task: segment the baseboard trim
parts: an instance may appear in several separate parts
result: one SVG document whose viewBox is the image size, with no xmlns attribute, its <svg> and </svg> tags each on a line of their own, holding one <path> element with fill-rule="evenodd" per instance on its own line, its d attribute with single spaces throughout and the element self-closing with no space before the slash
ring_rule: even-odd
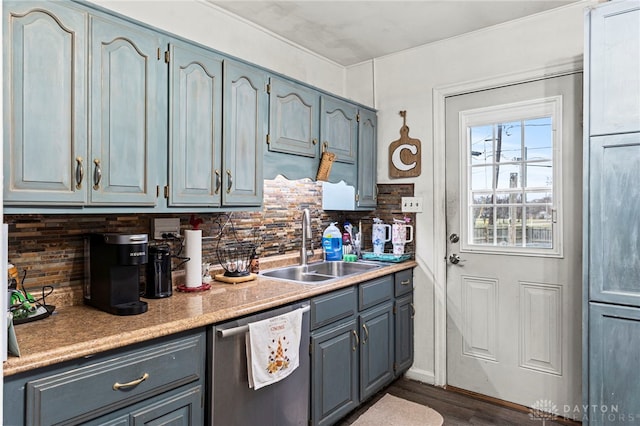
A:
<svg viewBox="0 0 640 426">
<path fill-rule="evenodd" d="M 417 381 L 423 383 L 433 385 L 435 384 L 435 377 L 434 372 L 415 368 L 411 367 L 405 374 L 406 378 Z"/>
<path fill-rule="evenodd" d="M 530 413 L 531 409 L 526 406 L 486 395 L 460 388 L 454 386 L 446 385 L 445 390 L 469 396 L 476 399 L 518 411 L 526 413 Z M 568 426 L 574 426 L 581 425 L 581 423 L 558 415 L 553 421 Z"/>
</svg>

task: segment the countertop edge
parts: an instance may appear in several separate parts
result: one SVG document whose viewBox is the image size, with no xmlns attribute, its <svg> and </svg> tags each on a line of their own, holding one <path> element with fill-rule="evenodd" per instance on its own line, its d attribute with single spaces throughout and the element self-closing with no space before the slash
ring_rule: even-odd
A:
<svg viewBox="0 0 640 426">
<path fill-rule="evenodd" d="M 307 299 L 339 289 L 359 284 L 359 283 L 404 270 L 416 267 L 418 262 L 411 260 L 400 263 L 393 264 L 352 277 L 341 279 L 328 284 L 314 285 L 286 283 L 259 275 L 254 285 L 273 286 L 270 288 L 282 288 L 282 292 L 277 292 L 268 297 L 261 298 L 186 317 L 155 322 L 137 327 L 133 325 L 129 330 L 123 330 L 116 333 L 90 338 L 81 338 L 69 344 L 59 344 L 45 350 L 33 350 L 19 357 L 10 356 L 4 363 L 3 372 L 4 378 L 40 368 L 95 355 L 104 352 L 147 341 L 214 324 Z M 80 313 L 95 313 L 87 321 L 77 325 L 85 331 L 94 323 L 112 320 L 113 322 L 122 321 L 129 317 L 118 317 L 82 306 L 61 308 L 56 315 Z M 21 335 L 23 330 L 30 335 L 30 331 L 37 331 L 37 322 L 16 326 L 19 344 L 26 343 L 25 335 Z M 160 309 L 169 303 L 168 298 L 150 301 Z M 187 303 L 195 296 L 178 293 L 171 297 L 182 298 Z M 200 296 L 216 298 L 216 291 Z M 220 294 L 233 288 L 221 286 Z M 54 328 L 51 333 L 61 332 Z M 71 333 L 75 330 L 64 330 Z"/>
</svg>

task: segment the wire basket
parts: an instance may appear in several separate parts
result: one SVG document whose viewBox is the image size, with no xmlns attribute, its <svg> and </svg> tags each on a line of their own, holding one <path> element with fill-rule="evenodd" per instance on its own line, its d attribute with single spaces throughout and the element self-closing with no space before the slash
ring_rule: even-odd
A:
<svg viewBox="0 0 640 426">
<path fill-rule="evenodd" d="M 224 276 L 231 277 L 239 277 L 248 276 L 250 273 L 250 265 L 251 257 L 256 249 L 256 245 L 254 243 L 244 242 L 237 242 L 221 243 L 219 242 L 216 250 L 219 263 L 225 271 Z"/>
</svg>

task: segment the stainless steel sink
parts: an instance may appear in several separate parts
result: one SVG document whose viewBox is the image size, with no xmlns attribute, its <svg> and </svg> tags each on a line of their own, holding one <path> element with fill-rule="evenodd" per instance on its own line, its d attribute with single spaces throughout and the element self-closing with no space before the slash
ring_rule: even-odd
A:
<svg viewBox="0 0 640 426">
<path fill-rule="evenodd" d="M 309 264 L 304 266 L 298 265 L 265 271 L 261 275 L 271 278 L 280 279 L 288 281 L 306 283 L 304 284 L 321 283 L 358 274 L 386 266 L 380 263 L 352 262 L 343 262 L 339 261 L 325 262 L 327 261 L 313 264 Z"/>
</svg>

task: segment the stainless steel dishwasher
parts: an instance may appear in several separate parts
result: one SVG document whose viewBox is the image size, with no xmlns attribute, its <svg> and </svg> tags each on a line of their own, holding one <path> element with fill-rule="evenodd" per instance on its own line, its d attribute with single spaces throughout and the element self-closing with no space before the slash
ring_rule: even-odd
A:
<svg viewBox="0 0 640 426">
<path fill-rule="evenodd" d="M 299 303 L 238 319 L 213 327 L 211 368 L 213 382 L 209 417 L 214 426 L 297 425 L 307 425 L 309 418 L 310 359 L 309 352 L 309 303 Z M 300 343 L 299 366 L 293 373 L 280 381 L 256 390 L 249 388 L 245 347 L 245 334 L 248 330 L 248 324 L 287 313 L 303 307 L 301 339 Z"/>
</svg>

